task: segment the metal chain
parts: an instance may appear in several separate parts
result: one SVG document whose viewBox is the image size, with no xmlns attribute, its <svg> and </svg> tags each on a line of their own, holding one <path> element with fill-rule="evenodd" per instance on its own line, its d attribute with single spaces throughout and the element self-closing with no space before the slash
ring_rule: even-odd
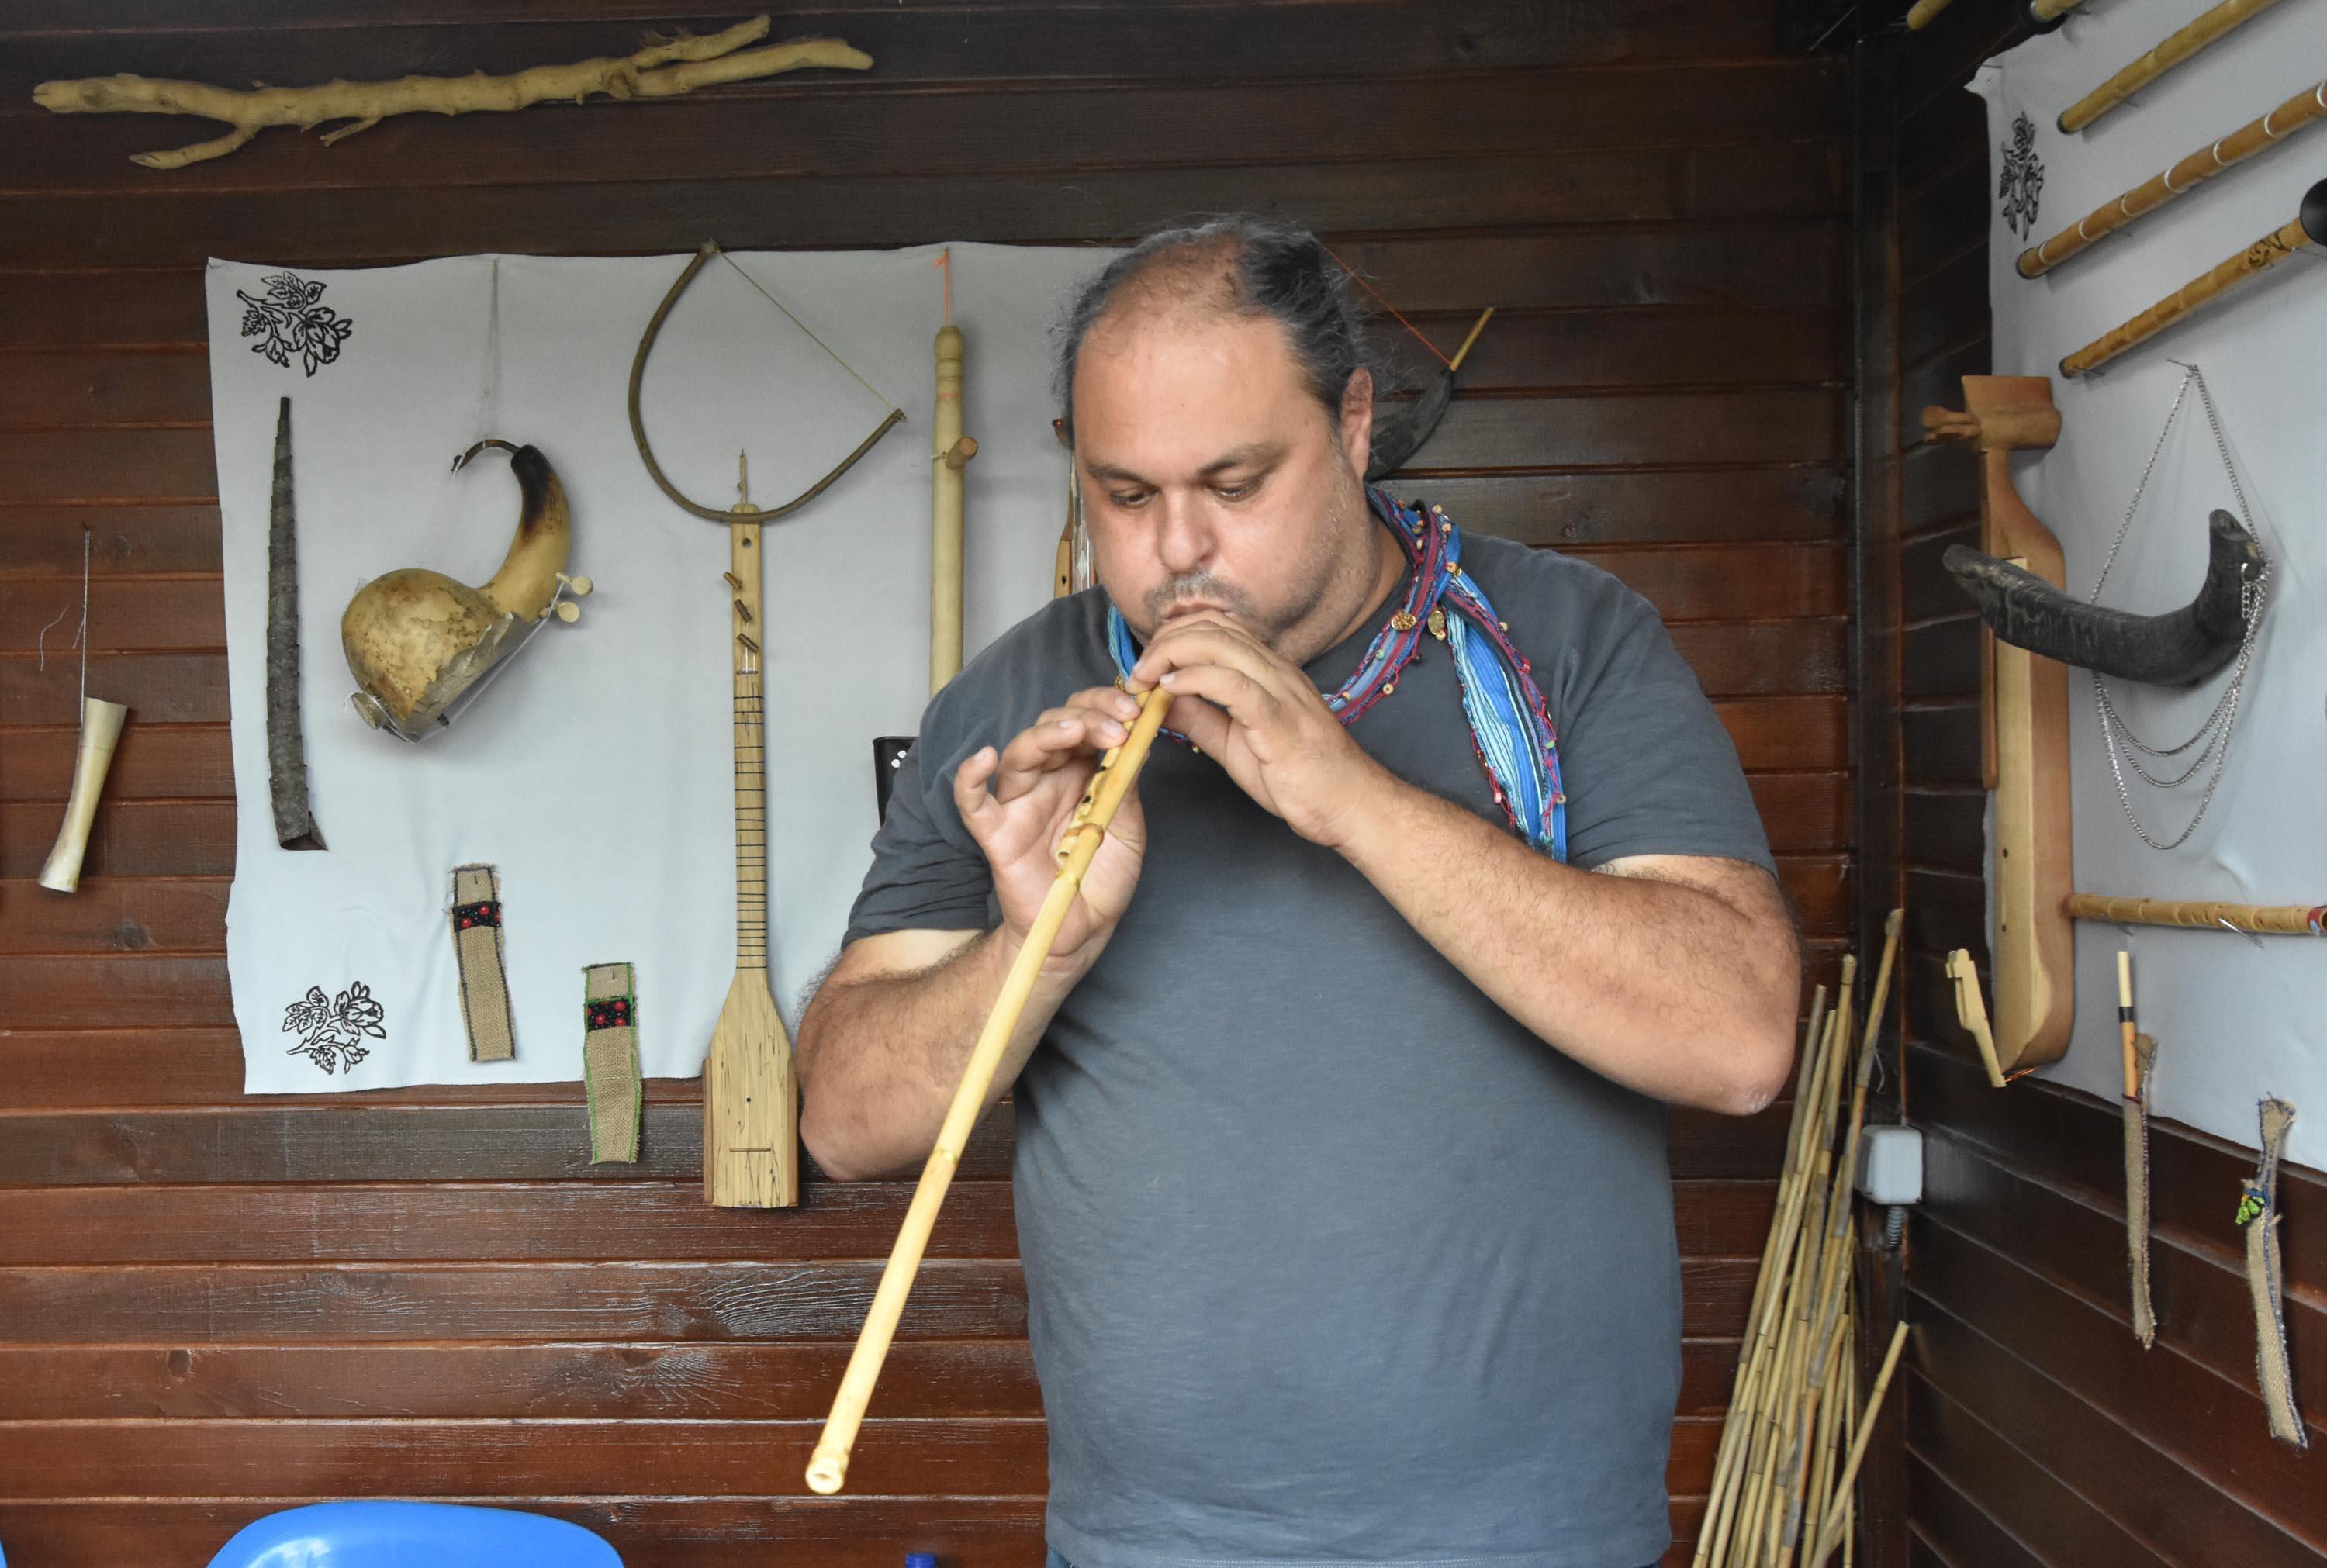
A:
<svg viewBox="0 0 2327 1568">
<path fill-rule="evenodd" d="M 2123 814 L 2141 841 L 2154 851 L 2170 851 L 2190 839 L 2206 815 L 2224 771 L 2237 723 L 2242 691 L 2266 600 L 2271 567 L 2267 557 L 2258 576 L 2242 583 L 2240 612 L 2245 630 L 2230 678 L 2211 711 L 2190 737 L 2178 745 L 2161 749 L 2142 742 L 2110 699 L 2105 677 L 2093 673 L 2097 713 Z M 2255 533 L 2251 514 L 2212 398 L 2198 365 L 2191 363 L 2185 374 L 2087 602 L 2095 602 L 2129 532 L 2142 499 L 2191 386 L 2195 384 L 2243 524 L 2251 537 Z M 2211 766 L 2195 814 L 2177 836 L 2163 842 L 2152 835 L 2134 807 L 2125 773 L 2126 766 L 2151 786 L 2173 789 L 2189 782 L 2210 760 Z M 2135 751 L 2154 759 L 2176 757 L 2204 742 L 2186 769 L 2168 779 L 2148 771 Z"/>
</svg>

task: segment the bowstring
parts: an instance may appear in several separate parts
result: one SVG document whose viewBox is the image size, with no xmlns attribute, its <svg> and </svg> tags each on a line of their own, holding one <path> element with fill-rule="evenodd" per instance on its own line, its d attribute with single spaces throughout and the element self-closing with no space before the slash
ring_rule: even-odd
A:
<svg viewBox="0 0 2327 1568">
<path fill-rule="evenodd" d="M 718 254 L 756 292 L 778 310 L 836 364 L 844 369 L 888 410 L 894 410 L 899 406 L 868 381 L 842 356 L 828 345 L 810 328 L 737 263 L 731 255 L 723 249 Z"/>
</svg>

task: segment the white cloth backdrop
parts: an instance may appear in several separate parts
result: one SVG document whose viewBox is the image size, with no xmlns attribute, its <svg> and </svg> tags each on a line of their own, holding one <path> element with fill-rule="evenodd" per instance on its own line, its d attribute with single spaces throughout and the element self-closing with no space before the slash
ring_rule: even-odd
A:
<svg viewBox="0 0 2327 1568">
<path fill-rule="evenodd" d="M 332 363 L 274 365 L 245 337 L 246 304 L 281 267 L 213 260 L 208 284 L 238 839 L 227 945 L 249 1093 L 578 1078 L 584 966 L 621 959 L 637 966 L 642 1060 L 648 1076 L 696 1075 L 734 965 L 725 531 L 672 507 L 645 474 L 626 421 L 625 382 L 640 332 L 687 259 L 509 257 L 297 274 L 324 287 L 314 302 L 355 324 Z M 847 477 L 764 536 L 771 983 L 790 1023 L 802 989 L 834 954 L 875 825 L 870 739 L 914 731 L 926 693 L 932 337 L 942 319 L 939 247 L 885 252 L 748 253 L 734 259 L 908 415 Z M 574 512 L 571 572 L 595 579 L 576 626 L 548 625 L 454 725 L 417 746 L 367 728 L 355 714 L 336 623 L 356 588 L 381 572 L 417 565 L 480 583 L 497 568 L 519 514 L 505 454 L 489 453 L 455 477 L 449 460 L 485 434 L 539 446 L 563 479 Z M 750 453 L 752 500 L 774 505 L 820 477 L 873 428 L 884 408 L 725 264 L 706 266 L 667 324 L 646 378 L 644 411 L 658 456 L 683 490 L 706 505 L 734 500 L 738 449 Z M 1106 251 L 953 246 L 954 313 L 967 340 L 967 428 L 981 443 L 968 474 L 966 642 L 975 651 L 1049 597 L 1066 465 L 1050 429 L 1046 331 L 1064 297 Z M 324 853 L 281 851 L 273 837 L 264 724 L 267 512 L 277 398 L 293 397 L 305 744 Z M 472 861 L 500 867 L 516 1059 L 484 1066 L 468 1061 L 447 916 L 450 869 Z M 362 1061 L 327 1074 L 284 1031 L 285 1011 L 315 986 L 332 999 L 360 982 L 385 1014 Z"/>
<path fill-rule="evenodd" d="M 2089 892 L 2311 905 L 2327 902 L 2327 833 L 2319 823 L 2327 764 L 2327 624 L 2322 617 L 2327 448 L 2320 440 L 2327 262 L 2298 256 L 2085 379 L 2061 379 L 2059 359 L 2294 216 L 2303 191 L 2327 172 L 2327 129 L 2315 128 L 2208 182 L 2039 280 L 2019 278 L 2013 264 L 2032 238 L 2005 222 L 2005 154 L 2024 113 L 2042 175 L 2033 236 L 2044 238 L 2327 75 L 2327 6 L 2292 5 L 2263 14 L 2075 136 L 2055 127 L 2061 110 L 2201 11 L 2210 0 L 2105 0 L 1988 63 L 1974 85 L 1989 100 L 1991 276 L 1996 372 L 2051 376 L 2064 433 L 2052 452 L 2015 460 L 2021 494 L 2063 543 L 2070 592 L 2089 593 L 2184 373 L 2175 359 L 2199 363 L 2212 391 L 2265 546 L 2276 562 L 2269 608 L 2221 787 L 2196 835 L 2170 854 L 2142 846 L 2118 804 L 2086 672 L 2071 678 L 2075 883 Z M 2077 933 L 2077 1023 L 2070 1054 L 2045 1075 L 2112 1098 L 2120 1089 L 2113 954 L 2131 948 L 2140 1017 L 2162 1044 L 2154 1092 L 2156 1112 L 2251 1147 L 2258 1097 L 2274 1092 L 2299 1107 L 2288 1157 L 2327 1165 L 2327 942 L 2081 923 Z M 2102 594 L 2107 603 L 2147 613 L 2187 602 L 2203 574 L 2207 512 L 2237 508 L 2193 388 Z M 2146 741 L 2180 742 L 2220 695 L 2228 672 L 2183 693 L 2112 683 L 2112 696 Z M 2191 819 L 2198 788 L 2158 791 L 2129 777 L 2135 803 L 2155 836 L 2168 840 Z"/>
</svg>

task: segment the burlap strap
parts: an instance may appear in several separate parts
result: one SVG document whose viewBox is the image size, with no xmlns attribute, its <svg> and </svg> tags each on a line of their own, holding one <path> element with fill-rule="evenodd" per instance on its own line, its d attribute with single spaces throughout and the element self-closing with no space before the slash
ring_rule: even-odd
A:
<svg viewBox="0 0 2327 1568">
<path fill-rule="evenodd" d="M 2137 1093 L 2123 1102 L 2126 1222 L 2132 1325 L 2136 1338 L 2145 1349 L 2153 1345 L 2155 1333 L 2150 1280 L 2150 1165 L 2147 1141 L 2147 1121 L 2151 1102 L 2151 1075 L 2158 1046 L 2154 1039 L 2145 1033 L 2135 1036 Z"/>
<path fill-rule="evenodd" d="M 583 1052 L 585 1086 L 589 1106 L 592 1162 L 636 1162 L 643 1099 L 638 1046 L 634 971 L 629 963 L 605 963 L 585 967 L 585 1031 Z"/>
<path fill-rule="evenodd" d="M 2262 1157 L 2258 1170 L 2242 1195 L 2237 1218 L 2246 1230 L 2247 1269 L 2256 1322 L 2257 1371 L 2272 1437 L 2301 1448 L 2307 1447 L 2307 1433 L 2294 1403 L 2282 1305 L 2282 1265 L 2276 1234 L 2276 1185 L 2283 1141 L 2295 1116 L 2294 1107 L 2274 1097 L 2265 1097 L 2259 1105 Z"/>
<path fill-rule="evenodd" d="M 514 1057 L 514 1030 L 503 958 L 502 914 L 497 872 L 489 864 L 470 864 L 453 869 L 451 920 L 470 1059 L 476 1062 L 508 1060 Z"/>
</svg>

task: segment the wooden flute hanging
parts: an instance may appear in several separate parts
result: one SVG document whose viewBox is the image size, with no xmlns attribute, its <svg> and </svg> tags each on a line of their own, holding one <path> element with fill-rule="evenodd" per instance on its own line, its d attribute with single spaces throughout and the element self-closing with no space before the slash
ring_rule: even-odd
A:
<svg viewBox="0 0 2327 1568">
<path fill-rule="evenodd" d="M 55 891 L 70 892 L 77 891 L 96 810 L 128 711 L 127 706 L 87 695 L 87 674 L 90 536 L 84 529 L 84 579 L 79 641 L 80 677 L 79 726 L 74 767 L 65 814 L 58 835 L 38 877 L 40 886 Z"/>
<path fill-rule="evenodd" d="M 2196 310 L 2251 278 L 2274 268 L 2294 255 L 2327 242 L 2327 180 L 2312 185 L 2303 198 L 2296 216 L 2127 321 L 2061 360 L 2061 374 L 2072 379 L 2098 369 Z"/>
<path fill-rule="evenodd" d="M 2327 935 L 2327 906 L 2267 906 L 2207 901 L 2117 897 L 2078 893 L 2068 900 L 2068 911 L 2074 919 L 2191 929 L 2226 929 L 2253 935 Z"/>
<path fill-rule="evenodd" d="M 2327 116 L 2327 80 L 2275 107 L 2261 117 L 2183 157 L 2165 171 L 2090 212 L 2073 225 L 2022 252 L 2015 265 L 2020 275 L 2033 279 L 2077 256 L 2095 243 L 2188 191 L 2196 185 L 2285 141 L 2293 134 Z"/>
<path fill-rule="evenodd" d="M 930 688 L 933 695 L 959 672 L 963 659 L 963 633 L 965 468 L 979 449 L 976 441 L 963 434 L 964 337 L 951 319 L 949 251 L 938 259 L 944 275 L 945 319 L 934 342 L 936 378 L 932 465 L 932 577 Z"/>
<path fill-rule="evenodd" d="M 1124 742 L 1103 755 L 1053 854 L 1060 869 L 973 1048 L 891 1253 L 805 1477 L 810 1489 L 822 1496 L 836 1493 L 845 1481 L 854 1443 L 942 1202 L 972 1129 L 983 1110 L 992 1081 L 1091 861 L 1151 750 L 1173 699 L 1160 686 L 1147 692 Z"/>
<path fill-rule="evenodd" d="M 2064 133 L 2079 132 L 2157 78 L 2275 5 L 2279 0 L 2224 0 L 2136 59 L 2059 116 L 2058 127 Z"/>
<path fill-rule="evenodd" d="M 704 1187 L 706 1202 L 720 1207 L 780 1208 L 799 1203 L 798 1102 L 791 1049 L 768 984 L 768 905 L 762 532 L 764 524 L 797 510 L 840 478 L 903 417 L 892 404 L 883 419 L 838 465 L 792 499 L 772 509 L 755 507 L 748 497 L 748 464 L 739 456 L 738 501 L 722 511 L 689 499 L 668 478 L 650 448 L 642 416 L 640 395 L 646 365 L 660 330 L 680 296 L 707 262 L 724 254 L 706 241 L 658 306 L 634 356 L 628 386 L 629 417 L 641 460 L 660 490 L 684 510 L 728 528 L 731 565 L 724 578 L 729 595 L 736 893 L 736 970 L 706 1053 L 704 1078 Z M 737 272 L 798 326 L 798 320 L 738 266 Z"/>
</svg>

